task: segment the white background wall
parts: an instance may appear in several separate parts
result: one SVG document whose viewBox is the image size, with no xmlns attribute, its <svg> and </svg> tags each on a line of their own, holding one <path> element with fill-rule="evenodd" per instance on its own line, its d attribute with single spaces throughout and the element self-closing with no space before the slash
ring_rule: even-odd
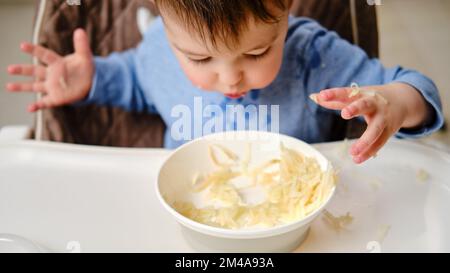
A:
<svg viewBox="0 0 450 273">
<path fill-rule="evenodd" d="M 8 64 L 17 63 L 31 63 L 31 58 L 20 52 L 19 45 L 22 40 L 31 41 L 32 26 L 32 22 L 34 14 L 34 5 L 33 1 L 20 1 L 16 3 L 13 1 L 1 1 L 0 4 L 0 127 L 12 124 L 32 124 L 33 120 L 33 115 L 26 113 L 26 105 L 31 102 L 33 98 L 33 94 L 13 94 L 5 92 L 5 84 L 9 81 L 14 79 L 7 74 L 6 68 Z M 16 80 L 26 80 L 17 78 Z"/>
</svg>

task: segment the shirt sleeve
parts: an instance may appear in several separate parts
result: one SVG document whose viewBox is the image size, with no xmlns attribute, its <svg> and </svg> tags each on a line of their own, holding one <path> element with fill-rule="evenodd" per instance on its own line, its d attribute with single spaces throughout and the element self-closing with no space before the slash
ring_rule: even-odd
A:
<svg viewBox="0 0 450 273">
<path fill-rule="evenodd" d="M 136 48 L 130 49 L 126 51 L 113 53 L 106 57 L 94 57 L 95 71 L 91 88 L 87 97 L 82 101 L 75 104 L 76 105 L 94 104 L 121 107 L 127 111 L 148 112 L 152 113 L 156 112 L 150 92 L 145 92 L 142 87 L 138 71 L 139 67 L 139 55 L 142 50 L 143 45 L 142 43 Z"/>
<path fill-rule="evenodd" d="M 305 88 L 314 92 L 329 88 L 349 86 L 353 81 L 361 86 L 370 85 L 381 85 L 396 82 L 404 83 L 412 86 L 419 92 L 427 103 L 433 114 L 432 120 L 428 123 L 414 130 L 402 129 L 395 135 L 399 137 L 419 137 L 430 134 L 438 130 L 442 126 L 444 121 L 441 102 L 438 90 L 432 80 L 416 71 L 407 69 L 397 66 L 390 68 L 384 67 L 378 59 L 370 59 L 363 50 L 340 38 L 335 32 L 327 30 L 311 19 L 310 22 L 304 25 L 304 29 L 301 33 L 306 36 L 303 45 L 299 50 L 301 57 L 305 80 Z"/>
</svg>

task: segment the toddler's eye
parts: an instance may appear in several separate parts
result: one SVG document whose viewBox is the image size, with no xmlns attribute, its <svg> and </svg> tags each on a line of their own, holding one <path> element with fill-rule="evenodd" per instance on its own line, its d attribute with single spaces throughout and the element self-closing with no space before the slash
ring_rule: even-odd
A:
<svg viewBox="0 0 450 273">
<path fill-rule="evenodd" d="M 211 59 L 211 57 L 205 57 L 207 58 L 200 59 L 196 59 L 188 58 L 189 60 L 190 61 L 194 63 L 195 64 L 204 64 L 208 63 Z"/>
<path fill-rule="evenodd" d="M 269 52 L 271 48 L 270 46 L 268 49 L 263 52 L 259 54 L 253 55 L 255 54 L 246 54 L 246 57 L 250 58 L 252 60 L 256 60 L 254 61 L 261 59 L 266 56 Z"/>
</svg>

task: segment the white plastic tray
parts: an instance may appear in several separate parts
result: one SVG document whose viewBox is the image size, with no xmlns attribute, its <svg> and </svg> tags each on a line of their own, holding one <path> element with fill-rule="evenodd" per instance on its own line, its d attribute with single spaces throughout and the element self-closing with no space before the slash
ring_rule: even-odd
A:
<svg viewBox="0 0 450 273">
<path fill-rule="evenodd" d="M 159 167 L 170 151 L 159 149 L 137 149 L 111 148 L 29 141 L 0 142 L 0 233 L 13 233 L 32 240 L 49 251 L 64 252 L 70 251 L 95 252 L 186 252 L 192 251 L 183 238 L 178 225 L 156 200 L 154 185 Z M 317 251 L 322 252 L 336 251 L 341 252 L 450 252 L 450 155 L 413 142 L 392 140 L 375 159 L 361 166 L 353 165 L 345 154 L 342 143 L 332 143 L 316 145 L 340 170 L 340 182 L 337 193 L 327 210 L 338 216 L 350 212 L 355 219 L 347 228 L 338 232 L 330 228 L 321 217 L 315 221 L 307 239 L 297 250 L 303 252 Z M 431 175 L 427 181 L 421 181 L 415 175 L 421 168 Z"/>
</svg>

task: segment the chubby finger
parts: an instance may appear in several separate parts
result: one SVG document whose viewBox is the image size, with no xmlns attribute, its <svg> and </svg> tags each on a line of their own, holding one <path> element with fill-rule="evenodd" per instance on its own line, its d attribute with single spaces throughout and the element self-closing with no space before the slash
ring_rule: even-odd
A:
<svg viewBox="0 0 450 273">
<path fill-rule="evenodd" d="M 351 103 L 347 106 L 342 109 L 341 114 L 342 118 L 346 119 L 350 119 L 354 117 L 373 113 L 377 110 L 377 106 L 373 98 L 371 97 L 363 97 Z"/>
<path fill-rule="evenodd" d="M 310 96 L 310 98 L 320 105 L 326 108 L 334 110 L 340 110 L 342 109 L 354 101 L 361 97 L 360 93 L 354 96 L 350 96 L 352 89 L 350 88 L 331 88 L 333 89 L 328 89 L 320 91 L 319 93 L 315 93 Z"/>
<path fill-rule="evenodd" d="M 386 127 L 386 123 L 383 117 L 379 116 L 374 118 L 368 125 L 365 131 L 361 137 L 353 144 L 350 150 L 350 154 L 353 156 L 357 156 L 363 153 L 370 148 L 371 145 L 376 142 L 378 138 L 382 135 Z"/>
<path fill-rule="evenodd" d="M 79 28 L 74 31 L 73 40 L 75 52 L 86 56 L 89 57 L 92 55 L 87 34 L 86 33 L 83 29 Z"/>
<path fill-rule="evenodd" d="M 32 55 L 36 57 L 42 62 L 48 65 L 52 64 L 53 63 L 61 58 L 58 54 L 53 51 L 39 45 L 35 45 L 30 43 L 25 42 L 21 44 L 21 50 Z"/>
<path fill-rule="evenodd" d="M 33 76 L 40 80 L 44 80 L 46 76 L 46 68 L 40 65 L 19 64 L 16 64 L 8 66 L 8 73 L 13 75 L 32 76 Z"/>
<path fill-rule="evenodd" d="M 326 108 L 334 110 L 340 110 L 347 106 L 349 104 L 337 101 L 323 101 L 318 98 L 314 94 L 309 97 L 316 102 L 319 105 Z"/>
<path fill-rule="evenodd" d="M 334 88 L 323 90 L 319 92 L 319 96 L 320 100 L 325 101 L 338 101 L 346 103 L 348 103 L 352 102 L 361 97 L 361 93 L 352 94 L 353 90 L 353 88 L 341 87 L 343 88 Z"/>
<path fill-rule="evenodd" d="M 55 106 L 55 105 L 49 96 L 44 96 L 39 100 L 35 102 L 30 104 L 27 108 L 28 112 L 35 112 L 41 109 L 45 109 L 50 108 Z"/>
<path fill-rule="evenodd" d="M 45 88 L 45 84 L 43 82 L 39 82 L 35 81 L 36 82 L 21 82 L 9 83 L 5 86 L 8 91 L 15 92 L 20 92 L 24 91 L 35 92 L 46 92 Z"/>
<path fill-rule="evenodd" d="M 365 151 L 359 155 L 353 157 L 353 161 L 357 164 L 363 163 L 365 161 L 372 157 L 375 157 L 379 151 L 386 143 L 389 139 L 390 135 L 388 131 L 384 131 L 372 145 Z"/>
</svg>

